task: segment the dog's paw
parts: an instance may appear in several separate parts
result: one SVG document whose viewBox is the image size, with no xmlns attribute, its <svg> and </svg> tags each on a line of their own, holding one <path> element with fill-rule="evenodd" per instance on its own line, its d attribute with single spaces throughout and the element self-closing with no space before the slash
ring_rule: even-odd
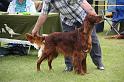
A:
<svg viewBox="0 0 124 82">
<path fill-rule="evenodd" d="M 53 69 L 49 69 L 50 73 L 51 72 L 55 71 Z"/>
<path fill-rule="evenodd" d="M 39 70 L 41 69 L 37 69 L 37 72 L 41 71 Z"/>
</svg>

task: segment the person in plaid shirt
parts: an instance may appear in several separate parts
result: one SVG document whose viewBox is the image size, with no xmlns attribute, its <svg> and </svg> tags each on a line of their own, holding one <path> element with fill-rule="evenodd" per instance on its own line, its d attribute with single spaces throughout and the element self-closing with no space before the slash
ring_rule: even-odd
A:
<svg viewBox="0 0 124 82">
<path fill-rule="evenodd" d="M 52 8 L 53 6 L 60 14 L 61 21 L 62 25 L 62 28 L 63 32 L 67 32 L 75 30 L 75 27 L 80 27 L 80 26 L 82 23 L 84 19 L 87 14 L 93 15 L 97 15 L 96 13 L 89 3 L 85 0 L 43 0 L 43 4 L 41 14 L 38 19 L 35 25 L 33 30 L 32 31 L 32 35 L 39 35 L 40 28 L 45 22 L 48 16 L 48 14 Z M 94 64 L 97 66 L 97 69 L 104 70 L 104 67 L 102 63 L 102 56 L 100 44 L 96 34 L 96 30 L 94 27 L 92 34 L 92 49 L 90 53 L 90 55 Z M 66 57 L 65 60 L 66 67 L 65 67 L 64 71 L 71 71 L 73 70 L 72 59 L 70 57 Z"/>
</svg>

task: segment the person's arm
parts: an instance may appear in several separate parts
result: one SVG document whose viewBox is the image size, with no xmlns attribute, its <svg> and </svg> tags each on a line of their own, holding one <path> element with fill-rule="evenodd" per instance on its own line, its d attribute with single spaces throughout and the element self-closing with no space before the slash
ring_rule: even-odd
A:
<svg viewBox="0 0 124 82">
<path fill-rule="evenodd" d="M 32 31 L 32 35 L 34 36 L 35 35 L 39 35 L 40 28 L 42 27 L 45 22 L 47 18 L 47 15 L 45 14 L 41 14 L 38 19 L 35 25 L 33 30 Z"/>
<path fill-rule="evenodd" d="M 95 11 L 92 7 L 87 1 L 88 0 L 83 0 L 82 4 L 81 2 L 81 7 L 89 14 L 93 15 L 97 15 Z"/>
<path fill-rule="evenodd" d="M 49 10 L 49 4 L 51 4 L 44 1 L 43 4 L 43 5 L 42 9 L 41 14 L 38 19 L 35 25 L 33 30 L 32 31 L 32 35 L 39 35 L 40 28 L 42 27 L 46 20 L 48 16 Z"/>
</svg>

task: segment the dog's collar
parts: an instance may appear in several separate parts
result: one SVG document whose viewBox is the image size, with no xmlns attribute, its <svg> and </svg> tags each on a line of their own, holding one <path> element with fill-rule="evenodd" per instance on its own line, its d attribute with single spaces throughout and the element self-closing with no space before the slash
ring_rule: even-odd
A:
<svg viewBox="0 0 124 82">
<path fill-rule="evenodd" d="M 87 50 L 82 50 L 82 52 L 87 53 L 89 52 L 88 48 Z"/>
</svg>

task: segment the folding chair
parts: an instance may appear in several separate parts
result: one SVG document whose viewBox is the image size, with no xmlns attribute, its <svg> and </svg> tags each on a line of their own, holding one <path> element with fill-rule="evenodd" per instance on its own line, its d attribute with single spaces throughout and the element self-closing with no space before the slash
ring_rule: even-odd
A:
<svg viewBox="0 0 124 82">
<path fill-rule="evenodd" d="M 109 19 L 108 21 L 108 16 L 105 15 L 104 18 L 104 20 L 106 20 L 108 24 L 109 24 L 111 28 L 106 34 L 107 36 L 110 31 L 115 31 L 119 36 L 121 31 L 122 32 L 124 30 L 123 26 L 124 28 L 123 24 L 124 18 L 124 0 L 107 0 L 107 10 L 103 12 L 102 10 L 102 12 L 104 16 L 104 12 L 109 11 L 107 12 L 112 12 L 112 16 L 114 17 L 111 17 L 112 19 L 111 21 L 110 18 Z M 117 27 L 119 23 L 120 27 L 119 28 Z M 110 21 L 111 22 L 113 23 L 111 25 Z"/>
<path fill-rule="evenodd" d="M 110 28 L 106 33 L 107 36 L 108 34 L 109 33 L 113 30 L 114 31 L 119 35 L 120 35 L 119 31 L 115 28 L 120 22 L 119 20 L 114 26 L 111 24 L 112 20 L 112 14 L 109 14 L 105 15 L 103 14 L 107 11 L 106 10 L 102 10 L 102 14 L 105 21 L 109 24 Z"/>
</svg>

